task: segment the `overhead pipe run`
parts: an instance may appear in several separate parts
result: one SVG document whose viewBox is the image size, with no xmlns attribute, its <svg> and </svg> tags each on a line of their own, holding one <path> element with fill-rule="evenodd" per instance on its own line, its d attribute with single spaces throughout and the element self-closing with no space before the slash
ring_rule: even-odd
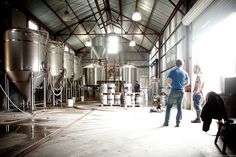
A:
<svg viewBox="0 0 236 157">
<path fill-rule="evenodd" d="M 215 0 L 198 0 L 194 5 L 187 13 L 183 18 L 182 21 L 183 25 L 187 25 L 186 26 L 192 23 L 199 15 L 203 13 L 203 11 L 211 5 Z"/>
</svg>

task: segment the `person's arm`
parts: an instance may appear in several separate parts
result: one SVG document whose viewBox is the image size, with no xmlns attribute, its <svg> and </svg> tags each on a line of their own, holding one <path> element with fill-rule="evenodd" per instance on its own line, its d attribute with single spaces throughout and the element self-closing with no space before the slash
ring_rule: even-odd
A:
<svg viewBox="0 0 236 157">
<path fill-rule="evenodd" d="M 203 84 L 202 78 L 198 75 L 197 75 L 194 86 L 193 92 L 194 94 L 198 94 L 198 93 L 202 92 Z"/>
<path fill-rule="evenodd" d="M 167 79 L 167 84 L 170 88 L 172 84 L 172 80 L 169 76 Z"/>
<path fill-rule="evenodd" d="M 184 83 L 184 86 L 186 86 L 190 84 L 189 78 L 188 81 L 187 79 Z"/>
<path fill-rule="evenodd" d="M 190 84 L 190 80 L 188 74 L 186 72 L 186 78 L 184 84 L 184 86 L 186 86 Z"/>
</svg>

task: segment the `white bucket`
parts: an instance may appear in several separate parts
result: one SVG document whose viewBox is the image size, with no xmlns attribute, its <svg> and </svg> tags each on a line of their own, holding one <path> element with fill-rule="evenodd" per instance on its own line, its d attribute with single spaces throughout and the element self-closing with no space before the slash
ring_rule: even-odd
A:
<svg viewBox="0 0 236 157">
<path fill-rule="evenodd" d="M 115 93 L 115 91 L 116 87 L 114 83 L 108 83 L 108 91 L 107 89 L 108 93 Z"/>
<path fill-rule="evenodd" d="M 124 98 L 124 105 L 128 106 L 126 105 L 132 105 L 131 102 L 131 95 L 125 95 Z"/>
<path fill-rule="evenodd" d="M 121 103 L 121 95 L 120 94 L 116 94 L 115 97 L 115 105 L 120 105 Z"/>
<path fill-rule="evenodd" d="M 106 84 L 101 84 L 100 92 L 103 93 L 107 93 L 108 91 L 107 92 L 108 85 Z"/>
<path fill-rule="evenodd" d="M 84 100 L 84 96 L 81 96 L 81 102 L 85 101 Z"/>
<path fill-rule="evenodd" d="M 108 96 L 107 100 L 108 98 L 108 104 L 110 105 L 114 105 L 114 95 L 108 95 Z"/>
<path fill-rule="evenodd" d="M 131 98 L 131 104 L 133 104 L 134 106 L 135 102 L 135 95 L 136 94 L 132 93 Z"/>
<path fill-rule="evenodd" d="M 132 84 L 130 83 L 125 83 L 124 86 L 124 92 L 127 93 L 132 93 Z"/>
<path fill-rule="evenodd" d="M 107 95 L 101 95 L 101 103 L 105 105 L 107 104 Z"/>
<path fill-rule="evenodd" d="M 143 96 L 141 95 L 136 95 L 136 104 L 140 105 L 143 104 Z"/>
<path fill-rule="evenodd" d="M 73 99 L 68 99 L 67 104 L 68 102 L 68 107 L 73 107 Z"/>
</svg>

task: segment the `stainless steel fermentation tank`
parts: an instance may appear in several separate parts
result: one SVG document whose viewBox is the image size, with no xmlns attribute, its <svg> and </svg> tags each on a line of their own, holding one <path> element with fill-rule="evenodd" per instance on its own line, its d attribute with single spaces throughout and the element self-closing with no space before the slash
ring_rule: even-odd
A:
<svg viewBox="0 0 236 157">
<path fill-rule="evenodd" d="M 50 75 L 55 77 L 57 76 L 61 76 L 63 72 L 64 49 L 64 47 L 63 43 L 56 41 L 49 41 L 47 46 L 48 58 L 48 66 Z"/>
<path fill-rule="evenodd" d="M 107 46 L 107 38 L 102 36 L 96 36 L 98 37 L 94 37 L 92 40 L 91 51 L 91 60 L 92 58 L 99 59 L 103 59 L 107 58 L 106 48 Z"/>
<path fill-rule="evenodd" d="M 81 58 L 77 56 L 74 56 L 74 72 L 73 85 L 73 89 L 72 93 L 73 91 L 72 95 L 74 100 L 76 101 L 78 97 L 79 98 L 81 95 L 81 86 L 80 82 L 82 78 L 82 71 L 83 73 L 82 69 Z"/>
<path fill-rule="evenodd" d="M 48 77 L 48 85 L 49 83 L 47 94 L 48 101 L 52 100 L 51 99 L 51 97 L 53 100 L 53 106 L 55 106 L 55 96 L 61 96 L 61 95 L 63 88 L 64 66 L 63 68 L 64 56 L 64 44 L 60 42 L 56 41 L 49 41 L 47 45 L 47 51 L 48 55 L 47 59 Z M 52 92 L 53 94 L 53 98 L 52 96 Z"/>
<path fill-rule="evenodd" d="M 75 75 L 74 70 L 74 56 L 73 52 L 68 51 L 64 51 L 64 71 L 65 69 L 64 78 L 64 87 L 63 92 L 64 90 L 64 95 L 65 101 L 67 101 L 69 97 L 71 99 L 72 98 L 73 80 Z"/>
<path fill-rule="evenodd" d="M 81 58 L 80 57 L 74 56 L 74 80 L 79 80 L 82 76 L 82 69 Z"/>
<path fill-rule="evenodd" d="M 64 51 L 64 67 L 65 71 L 64 78 L 69 79 L 73 78 L 74 76 L 74 54 L 71 53 L 67 51 Z"/>
<path fill-rule="evenodd" d="M 96 85 L 98 84 L 97 81 L 101 81 L 105 80 L 105 68 L 103 67 L 95 67 L 91 68 L 85 68 L 83 69 L 84 71 L 86 85 Z"/>
<path fill-rule="evenodd" d="M 124 66 L 120 68 L 120 73 L 122 74 L 120 74 L 122 78 L 122 81 L 125 81 L 125 83 L 131 83 L 134 88 L 135 83 L 138 79 L 138 68 L 137 68 L 133 66 Z"/>
<path fill-rule="evenodd" d="M 33 100 L 33 95 L 35 88 L 41 84 L 44 79 L 45 75 L 46 46 L 48 39 L 48 33 L 43 31 L 39 31 L 27 29 L 10 29 L 5 32 L 5 69 L 8 76 L 15 85 L 19 91 L 25 101 L 31 101 L 32 106 L 32 110 L 34 109 Z"/>
</svg>

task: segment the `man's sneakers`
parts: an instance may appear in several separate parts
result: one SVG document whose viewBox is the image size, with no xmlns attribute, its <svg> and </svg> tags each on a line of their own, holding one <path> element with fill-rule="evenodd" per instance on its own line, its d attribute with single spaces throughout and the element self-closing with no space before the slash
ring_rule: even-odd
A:
<svg viewBox="0 0 236 157">
<path fill-rule="evenodd" d="M 168 122 L 164 122 L 163 126 L 169 126 Z M 176 123 L 175 127 L 179 127 L 180 126 L 179 123 Z"/>
<path fill-rule="evenodd" d="M 199 118 L 195 118 L 197 119 L 191 121 L 191 123 L 201 123 L 201 120 Z"/>
<path fill-rule="evenodd" d="M 163 126 L 169 126 L 168 122 L 164 122 Z"/>
</svg>

